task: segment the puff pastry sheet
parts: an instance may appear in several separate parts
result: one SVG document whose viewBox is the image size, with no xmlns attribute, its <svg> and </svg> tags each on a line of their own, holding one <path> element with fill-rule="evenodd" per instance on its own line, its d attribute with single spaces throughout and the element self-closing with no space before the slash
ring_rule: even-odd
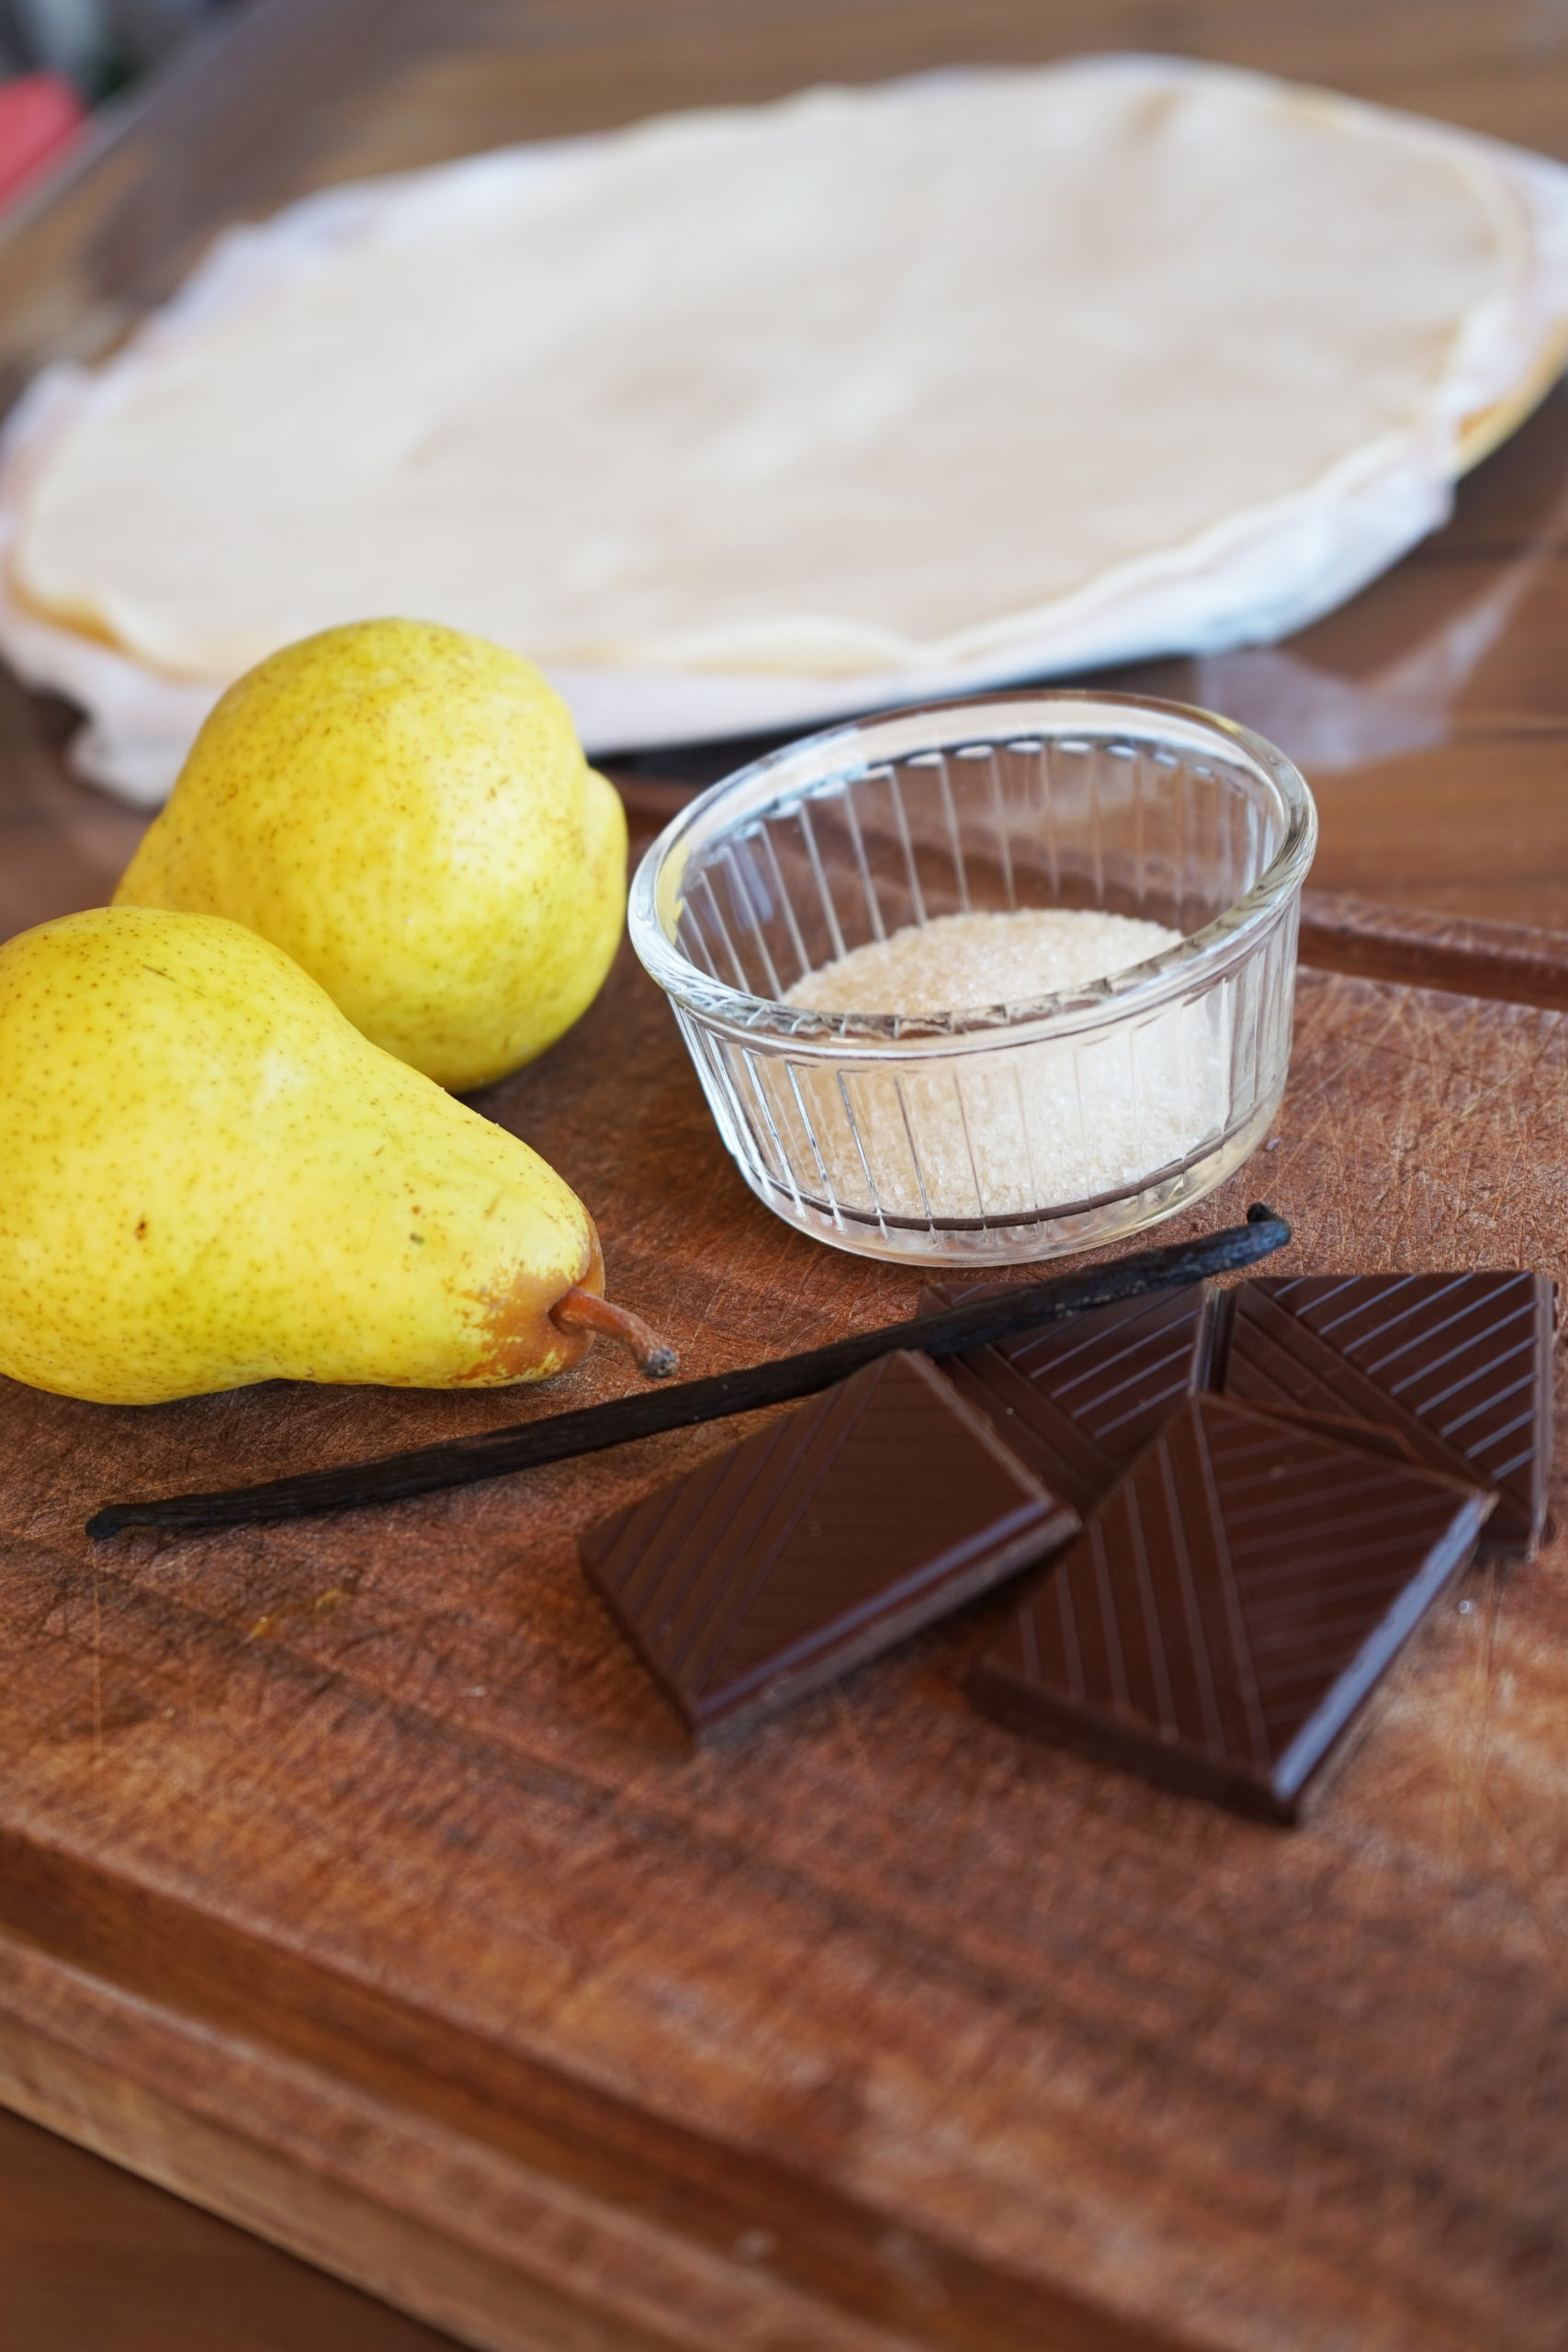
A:
<svg viewBox="0 0 1568 2352">
<path fill-rule="evenodd" d="M 1443 517 L 1465 456 L 1550 379 L 1568 330 L 1568 170 L 1462 133 L 1224 69 L 1125 57 L 809 93 L 770 107 L 698 113 L 329 193 L 221 239 L 179 296 L 99 371 L 49 369 L 13 415 L 0 454 L 0 647 L 24 676 L 85 707 L 77 764 L 135 799 L 159 800 L 221 686 L 277 644 L 333 622 L 393 610 L 479 630 L 537 659 L 567 694 L 591 751 L 813 724 L 846 712 L 1161 652 L 1208 652 L 1278 638 L 1346 598 Z"/>
</svg>

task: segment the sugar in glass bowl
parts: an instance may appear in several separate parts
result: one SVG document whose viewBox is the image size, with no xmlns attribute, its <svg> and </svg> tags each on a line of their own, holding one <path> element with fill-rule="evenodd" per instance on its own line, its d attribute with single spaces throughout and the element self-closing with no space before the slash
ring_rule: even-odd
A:
<svg viewBox="0 0 1568 2352">
<path fill-rule="evenodd" d="M 635 876 L 628 916 L 636 952 L 669 997 L 724 1140 L 753 1190 L 779 1216 L 818 1239 L 872 1257 L 978 1266 L 1055 1256 L 1140 1229 L 1203 1196 L 1249 1156 L 1273 1120 L 1288 1070 L 1300 891 L 1315 847 L 1315 808 L 1302 775 L 1258 735 L 1209 713 L 1141 697 L 1034 690 L 936 706 L 824 732 L 750 764 L 694 800 L 652 845 Z M 786 991 L 851 950 L 951 914 L 1050 908 L 1096 910 L 1152 920 L 1180 934 L 1163 953 L 1062 993 L 926 1014 L 822 1012 L 785 1002 Z"/>
</svg>

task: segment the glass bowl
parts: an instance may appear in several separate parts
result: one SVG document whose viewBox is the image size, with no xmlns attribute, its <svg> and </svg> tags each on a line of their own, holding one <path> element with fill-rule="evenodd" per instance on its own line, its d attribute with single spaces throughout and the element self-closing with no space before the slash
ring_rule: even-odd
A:
<svg viewBox="0 0 1568 2352">
<path fill-rule="evenodd" d="M 945 704 L 827 731 L 755 762 L 695 799 L 649 849 L 632 885 L 628 923 L 637 956 L 668 995 L 724 1140 L 750 1187 L 780 1217 L 823 1242 L 876 1258 L 982 1266 L 1055 1256 L 1138 1230 L 1203 1196 L 1248 1157 L 1275 1116 L 1289 1062 L 1299 896 L 1315 842 L 1315 809 L 1303 778 L 1258 735 L 1212 714 L 1141 697 L 1038 690 Z M 1181 933 L 1179 945 L 1069 992 L 922 1017 L 810 1011 L 782 1001 L 791 986 L 852 948 L 951 913 L 1076 907 L 1150 918 Z"/>
</svg>

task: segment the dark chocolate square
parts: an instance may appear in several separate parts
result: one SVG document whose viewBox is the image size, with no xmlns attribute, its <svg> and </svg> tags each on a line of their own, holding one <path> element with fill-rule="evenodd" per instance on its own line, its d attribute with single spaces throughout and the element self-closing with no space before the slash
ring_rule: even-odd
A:
<svg viewBox="0 0 1568 2352">
<path fill-rule="evenodd" d="M 1506 1272 L 1264 1279 L 1245 1286 L 1267 1295 L 1416 1421 L 1429 1429 L 1499 1498 L 1480 1542 L 1482 1552 L 1527 1557 L 1544 1534 L 1552 1437 L 1554 1286 L 1543 1274 Z"/>
<path fill-rule="evenodd" d="M 1248 1403 L 1248 1409 L 1263 1414 L 1293 1428 L 1306 1429 L 1385 1459 L 1421 1467 L 1421 1457 L 1398 1430 L 1387 1424 L 1364 1421 L 1348 1416 L 1322 1413 L 1293 1407 Z"/>
<path fill-rule="evenodd" d="M 894 1352 L 587 1532 L 579 1550 L 586 1572 L 695 1735 L 738 1727 L 825 1683 L 1056 1548 L 1077 1532 L 1079 1518 L 1023 1467 L 922 1355 Z"/>
<path fill-rule="evenodd" d="M 972 1671 L 967 1690 L 976 1707 L 1017 1730 L 1066 1743 L 1253 1816 L 1294 1821 L 1309 1784 L 1426 1611 L 1472 1555 L 1492 1498 L 1477 1489 L 1210 1394 L 1181 1406 L 1051 1571 L 1033 1580 L 1004 1632 Z"/>
<path fill-rule="evenodd" d="M 1440 1475 L 1473 1484 L 1480 1483 L 1467 1457 L 1287 1309 L 1262 1283 L 1245 1282 L 1224 1297 L 1214 1354 L 1216 1386 L 1237 1401 L 1265 1408 L 1289 1407 L 1303 1412 L 1348 1418 L 1393 1429 L 1417 1459 Z"/>
<path fill-rule="evenodd" d="M 1210 1285 L 1201 1283 L 1102 1307 L 942 1362 L 940 1368 L 967 1402 L 985 1413 L 1021 1461 L 1084 1517 L 1095 1508 L 1181 1399 L 1207 1379 L 1211 1304 Z M 922 1311 L 984 1295 L 986 1291 L 931 1287 L 922 1298 Z"/>
</svg>

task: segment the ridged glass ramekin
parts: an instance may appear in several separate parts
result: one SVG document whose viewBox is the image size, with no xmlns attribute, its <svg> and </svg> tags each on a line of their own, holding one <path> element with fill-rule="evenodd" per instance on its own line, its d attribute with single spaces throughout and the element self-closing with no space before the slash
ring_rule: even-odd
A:
<svg viewBox="0 0 1568 2352">
<path fill-rule="evenodd" d="M 757 762 L 702 795 L 659 837 L 636 874 L 628 917 L 636 952 L 669 997 L 725 1142 L 758 1196 L 788 1222 L 826 1243 L 874 1257 L 980 1266 L 1057 1255 L 1139 1229 L 1205 1194 L 1251 1153 L 1273 1117 L 1288 1070 L 1299 896 L 1315 842 L 1315 810 L 1303 777 L 1280 753 L 1250 731 L 1206 713 L 1139 697 L 1031 691 L 933 707 L 825 732 Z M 1179 932 L 1179 945 L 1071 992 L 919 1018 L 806 1011 L 781 1001 L 797 980 L 854 947 L 952 913 L 1062 906 L 1143 916 Z"/>
</svg>

